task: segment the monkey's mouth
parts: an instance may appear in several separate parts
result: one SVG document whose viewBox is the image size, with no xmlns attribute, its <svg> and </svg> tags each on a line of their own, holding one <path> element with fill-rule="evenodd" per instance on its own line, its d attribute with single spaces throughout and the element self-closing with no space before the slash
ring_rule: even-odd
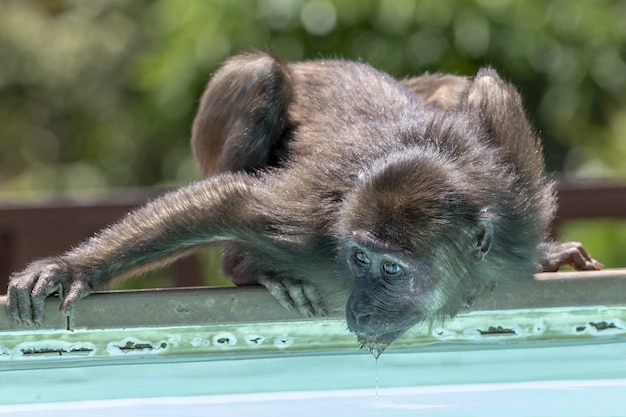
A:
<svg viewBox="0 0 626 417">
<path fill-rule="evenodd" d="M 389 344 L 390 343 L 371 341 L 373 340 L 367 340 L 359 336 L 356 336 L 360 344 L 362 350 L 365 346 L 376 359 L 380 356 Z"/>
<path fill-rule="evenodd" d="M 403 334 L 413 325 L 420 320 L 415 320 L 414 316 L 405 311 L 395 312 L 390 312 L 377 308 L 370 303 L 358 302 L 353 293 L 347 302 L 346 311 L 346 319 L 349 331 L 355 334 L 362 348 L 367 347 L 371 354 L 377 359 L 389 345 L 397 339 Z"/>
<path fill-rule="evenodd" d="M 362 350 L 362 348 L 367 347 L 371 354 L 377 359 L 389 345 L 402 335 L 410 326 L 396 324 L 373 319 L 372 316 L 365 316 L 369 319 L 367 321 L 361 320 L 360 322 L 350 315 L 347 315 L 348 329 L 355 334 Z"/>
<path fill-rule="evenodd" d="M 372 355 L 377 359 L 389 345 L 401 335 L 405 331 L 398 331 L 376 336 L 370 334 L 360 333 L 356 333 L 357 339 L 360 344 L 361 349 L 365 347 L 369 350 Z"/>
</svg>

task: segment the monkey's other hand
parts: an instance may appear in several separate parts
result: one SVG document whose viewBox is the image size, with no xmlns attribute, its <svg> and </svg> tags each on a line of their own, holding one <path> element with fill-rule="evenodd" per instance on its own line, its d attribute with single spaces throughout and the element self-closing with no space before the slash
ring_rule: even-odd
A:
<svg viewBox="0 0 626 417">
<path fill-rule="evenodd" d="M 263 276 L 258 279 L 258 280 L 282 306 L 289 310 L 297 309 L 302 314 L 307 317 L 320 316 L 327 316 L 327 312 L 322 298 L 314 285 L 300 280 Z"/>
<path fill-rule="evenodd" d="M 45 299 L 48 295 L 57 292 L 62 300 L 60 310 L 67 315 L 71 315 L 77 301 L 92 292 L 92 289 L 83 275 L 72 272 L 69 264 L 61 258 L 48 258 L 33 262 L 25 270 L 13 274 L 10 278 L 7 296 L 9 314 L 15 324 L 22 324 L 26 326 L 39 325 L 43 322 Z"/>
<path fill-rule="evenodd" d="M 542 272 L 554 272 L 558 270 L 560 266 L 569 265 L 578 270 L 601 270 L 604 265 L 593 259 L 586 251 L 581 243 L 577 242 L 545 242 L 539 245 L 541 252 L 540 268 Z"/>
</svg>

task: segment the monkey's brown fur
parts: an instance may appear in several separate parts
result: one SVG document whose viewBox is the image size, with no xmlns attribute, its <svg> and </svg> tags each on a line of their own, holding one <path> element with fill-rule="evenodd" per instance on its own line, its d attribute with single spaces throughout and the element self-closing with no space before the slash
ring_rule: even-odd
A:
<svg viewBox="0 0 626 417">
<path fill-rule="evenodd" d="M 324 301 L 332 297 L 344 297 L 349 329 L 377 355 L 408 328 L 421 321 L 451 315 L 487 285 L 505 279 L 529 279 L 540 264 L 549 270 L 570 262 L 580 269 L 597 269 L 601 267 L 577 244 L 544 242 L 555 204 L 553 186 L 545 178 L 540 143 L 526 120 L 518 92 L 490 69 L 483 69 L 472 79 L 446 75 L 427 75 L 398 82 L 362 63 L 329 60 L 287 64 L 268 53 L 250 53 L 231 58 L 207 86 L 193 127 L 192 148 L 206 179 L 171 193 L 143 207 L 76 248 L 58 257 L 36 261 L 10 278 L 9 313 L 16 322 L 41 323 L 45 296 L 57 291 L 63 296 L 62 310 L 69 314 L 78 300 L 112 278 L 133 274 L 165 264 L 211 242 L 226 241 L 222 266 L 237 284 L 263 284 L 283 305 L 310 315 L 325 314 Z"/>
</svg>

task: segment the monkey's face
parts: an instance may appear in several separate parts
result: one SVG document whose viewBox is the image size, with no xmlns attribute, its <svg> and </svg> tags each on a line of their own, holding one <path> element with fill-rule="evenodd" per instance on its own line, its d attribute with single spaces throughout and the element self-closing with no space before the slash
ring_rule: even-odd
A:
<svg viewBox="0 0 626 417">
<path fill-rule="evenodd" d="M 454 315 L 474 292 L 483 287 L 476 269 L 490 250 L 493 233 L 491 214 L 484 204 L 471 194 L 472 184 L 460 180 L 455 170 L 421 154 L 408 154 L 389 158 L 361 177 L 353 192 L 346 198 L 338 228 L 338 238 L 343 256 L 353 278 L 353 290 L 346 304 L 346 317 L 349 329 L 355 334 L 362 345 L 367 346 L 376 357 L 392 342 L 415 324 Z"/>
<path fill-rule="evenodd" d="M 416 261 L 415 256 L 408 254 L 381 241 L 364 231 L 355 231 L 346 249 L 346 257 L 348 265 L 355 278 L 355 286 L 347 302 L 346 309 L 346 317 L 349 329 L 355 334 L 362 345 L 367 346 L 376 358 L 392 342 L 412 326 L 428 317 L 427 308 L 434 286 L 430 269 L 424 262 Z"/>
</svg>

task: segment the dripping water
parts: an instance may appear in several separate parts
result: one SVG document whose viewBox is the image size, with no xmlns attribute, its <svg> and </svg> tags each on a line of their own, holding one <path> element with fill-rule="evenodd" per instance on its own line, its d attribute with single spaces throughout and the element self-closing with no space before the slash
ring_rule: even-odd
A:
<svg viewBox="0 0 626 417">
<path fill-rule="evenodd" d="M 375 400 L 378 401 L 379 399 L 379 384 L 378 365 L 378 357 L 376 357 L 375 360 Z"/>
</svg>

